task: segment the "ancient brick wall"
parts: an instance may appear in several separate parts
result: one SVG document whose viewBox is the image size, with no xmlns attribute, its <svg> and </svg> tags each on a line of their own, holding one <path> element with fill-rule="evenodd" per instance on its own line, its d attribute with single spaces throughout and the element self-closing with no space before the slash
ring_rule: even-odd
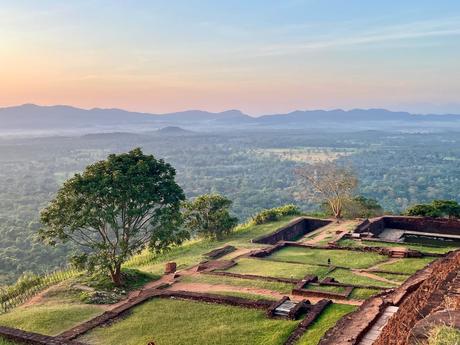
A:
<svg viewBox="0 0 460 345">
<path fill-rule="evenodd" d="M 460 220 L 456 219 L 440 219 L 420 217 L 410 217 L 388 216 L 383 217 L 386 229 L 387 228 L 403 229 L 407 230 L 420 231 L 430 233 L 436 233 L 452 235 L 460 235 Z"/>
<path fill-rule="evenodd" d="M 19 342 L 22 344 L 41 345 L 85 345 L 79 342 L 67 340 L 60 339 L 53 337 L 31 332 L 27 332 L 22 330 L 17 329 L 3 326 L 0 326 L 0 336 L 12 341 Z"/>
<path fill-rule="evenodd" d="M 425 217 L 394 216 L 393 216 L 386 216 L 364 221 L 356 227 L 355 232 L 359 233 L 370 232 L 377 236 L 386 228 L 409 230 L 430 233 L 436 233 L 452 235 L 460 235 L 460 220 L 456 219 L 440 219 Z"/>
<path fill-rule="evenodd" d="M 274 244 L 280 241 L 293 241 L 306 234 L 332 222 L 329 220 L 318 219 L 314 218 L 301 217 L 294 220 L 285 226 L 281 228 L 270 234 L 259 237 L 252 240 L 253 243 Z"/>
<path fill-rule="evenodd" d="M 457 275 L 460 265 L 460 250 L 458 250 L 441 259 L 431 265 L 431 273 L 427 279 L 411 294 L 401 303 L 398 310 L 388 322 L 379 337 L 374 343 L 374 345 L 409 345 L 408 339 L 411 331 L 417 322 L 430 315 L 431 313 L 445 308 L 448 302 L 445 298 L 450 285 Z"/>
</svg>

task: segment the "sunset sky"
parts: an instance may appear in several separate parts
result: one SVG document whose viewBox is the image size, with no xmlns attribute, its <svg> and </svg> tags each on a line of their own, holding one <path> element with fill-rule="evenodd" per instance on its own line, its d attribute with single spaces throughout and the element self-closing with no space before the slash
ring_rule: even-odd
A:
<svg viewBox="0 0 460 345">
<path fill-rule="evenodd" d="M 424 113 L 460 113 L 460 0 L 445 1 L 293 0 L 274 1 L 262 0 L 104 1 L 0 1 L 0 106 L 33 103 L 48 105 L 65 104 L 87 108 L 96 107 L 113 107 L 158 113 L 189 109 L 216 111 L 236 108 L 253 115 L 292 111 L 296 109 L 378 107 Z"/>
</svg>

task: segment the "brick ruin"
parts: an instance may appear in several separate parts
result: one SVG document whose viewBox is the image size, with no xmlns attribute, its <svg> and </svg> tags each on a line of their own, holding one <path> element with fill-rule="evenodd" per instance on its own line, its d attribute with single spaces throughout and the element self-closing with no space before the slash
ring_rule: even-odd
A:
<svg viewBox="0 0 460 345">
<path fill-rule="evenodd" d="M 384 292 L 365 301 L 358 310 L 341 319 L 334 328 L 330 329 L 322 339 L 319 345 L 333 345 L 340 344 L 347 345 L 368 344 L 363 340 L 373 325 L 377 323 L 388 307 L 394 306 L 398 308 L 394 315 L 390 318 L 374 342 L 369 342 L 375 345 L 418 345 L 422 336 L 414 334 L 418 323 L 436 314 L 451 310 L 458 310 L 460 306 L 460 279 L 459 275 L 460 265 L 460 250 L 457 250 L 433 262 L 418 272 L 397 288 Z M 424 328 L 423 337 L 430 330 L 430 326 Z"/>
<path fill-rule="evenodd" d="M 366 288 L 382 290 L 382 292 L 368 299 L 354 312 L 344 317 L 324 335 L 319 345 L 365 345 L 366 336 L 380 323 L 390 307 L 397 311 L 385 320 L 386 326 L 371 343 L 375 345 L 417 345 L 426 338 L 427 332 L 433 324 L 444 324 L 448 321 L 455 326 L 460 327 L 460 250 L 444 255 L 428 255 L 441 257 L 406 280 L 402 285 L 393 289 L 371 286 L 344 284 L 327 277 L 320 282 L 316 276 L 307 276 L 300 280 L 291 278 L 283 278 L 225 272 L 225 270 L 237 264 L 234 260 L 215 260 L 237 249 L 231 246 L 223 246 L 204 255 L 209 259 L 200 263 L 195 269 L 202 274 L 287 283 L 293 284 L 292 295 L 326 298 L 313 305 L 306 299 L 296 304 L 285 297 L 278 301 L 266 300 L 253 300 L 240 297 L 185 291 L 173 291 L 158 289 L 143 290 L 137 297 L 128 300 L 119 306 L 73 328 L 64 332 L 56 337 L 51 337 L 0 326 L 0 336 L 19 342 L 30 344 L 83 345 L 74 340 L 94 328 L 108 324 L 122 316 L 132 308 L 153 298 L 170 298 L 191 300 L 265 310 L 267 317 L 281 317 L 289 319 L 297 319 L 301 314 L 305 314 L 304 318 L 283 345 L 294 345 L 308 328 L 332 302 L 330 299 L 347 299 L 355 288 Z M 270 234 L 256 238 L 251 242 L 270 244 L 269 247 L 253 251 L 245 256 L 260 260 L 288 246 L 334 250 L 346 250 L 366 252 L 374 252 L 392 257 L 390 248 L 369 246 L 355 247 L 341 247 L 337 242 L 322 246 L 293 242 L 304 235 L 330 223 L 332 221 L 301 217 Z M 364 221 L 356 227 L 355 232 L 361 234 L 370 233 L 377 237 L 385 228 L 404 229 L 428 233 L 460 234 L 460 220 L 442 220 L 414 217 L 384 217 Z M 307 289 L 315 286 L 332 286 L 343 287 L 344 291 L 340 293 Z M 404 257 L 418 257 L 426 254 L 408 249 Z M 328 266 L 330 271 L 343 267 L 317 264 L 321 266 Z M 394 272 L 372 270 L 374 272 L 399 274 Z"/>
<path fill-rule="evenodd" d="M 364 233 L 369 232 L 376 236 L 383 232 L 387 228 L 407 230 L 416 231 L 433 234 L 456 235 L 460 234 L 460 219 L 447 219 L 443 218 L 441 219 L 425 217 L 394 216 L 384 216 L 368 220 L 366 220 L 357 227 L 354 232 L 357 233 Z"/>
<path fill-rule="evenodd" d="M 261 236 L 256 238 L 252 240 L 253 243 L 270 244 L 275 244 L 281 241 L 292 241 L 297 239 L 313 231 L 331 223 L 332 221 L 323 219 L 303 217 L 300 217 L 295 219 L 285 226 L 280 228 L 274 232 L 270 234 Z"/>
</svg>

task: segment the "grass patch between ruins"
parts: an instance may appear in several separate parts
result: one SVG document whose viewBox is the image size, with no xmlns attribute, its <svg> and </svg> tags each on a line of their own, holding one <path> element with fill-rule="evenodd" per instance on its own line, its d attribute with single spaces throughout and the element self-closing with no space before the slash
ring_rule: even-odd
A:
<svg viewBox="0 0 460 345">
<path fill-rule="evenodd" d="M 48 335 L 56 335 L 102 313 L 102 309 L 96 306 L 77 304 L 48 304 L 50 303 L 28 307 L 18 307 L 7 313 L 0 315 L 0 325 Z"/>
<path fill-rule="evenodd" d="M 230 268 L 226 271 L 241 274 L 252 274 L 266 276 L 301 279 L 307 275 L 313 275 L 322 276 L 326 274 L 329 268 L 319 266 L 290 263 L 286 263 L 268 260 L 254 259 L 241 259 L 237 261 L 237 265 Z"/>
<path fill-rule="evenodd" d="M 297 247 L 286 247 L 288 248 L 283 248 L 270 255 L 270 260 L 283 261 L 293 261 L 306 264 L 328 264 L 328 259 L 331 259 L 331 264 L 335 266 L 339 266 L 351 268 L 368 268 L 387 259 L 387 257 L 376 253 L 368 253 L 346 250 L 337 250 L 317 249 Z"/>
<path fill-rule="evenodd" d="M 230 286 L 251 288 L 258 289 L 264 289 L 278 292 L 284 294 L 290 294 L 292 290 L 294 285 L 292 284 L 277 282 L 272 282 L 260 280 L 253 280 L 237 278 L 220 276 L 216 276 L 201 274 L 199 275 L 189 276 L 185 276 L 181 278 L 181 282 L 188 283 L 200 283 L 214 285 L 226 285 Z"/>
<path fill-rule="evenodd" d="M 414 274 L 418 270 L 422 269 L 430 263 L 436 259 L 433 257 L 427 257 L 423 258 L 407 258 L 392 262 L 383 264 L 379 266 L 380 270 L 403 273 L 410 275 Z"/>
<path fill-rule="evenodd" d="M 220 305 L 191 301 L 164 299 L 155 299 L 133 309 L 127 317 L 106 327 L 97 328 L 79 340 L 89 344 L 106 344 L 133 345 L 146 344 L 153 341 L 162 345 L 194 344 L 209 345 L 230 345 L 239 344 L 256 345 L 260 344 L 273 345 L 281 344 L 295 328 L 300 321 L 295 321 L 268 319 L 263 311 L 230 306 Z"/>
<path fill-rule="evenodd" d="M 435 246 L 426 246 L 417 244 L 403 243 L 394 243 L 375 241 L 364 241 L 348 239 L 343 239 L 338 242 L 338 245 L 346 247 L 362 247 L 366 246 L 371 247 L 383 247 L 406 248 L 416 250 L 426 253 L 439 254 L 443 254 L 453 250 L 458 249 L 457 245 L 446 243 L 446 245 L 441 247 Z"/>
<path fill-rule="evenodd" d="M 347 314 L 357 309 L 357 307 L 351 305 L 339 304 L 333 303 L 324 310 L 315 322 L 311 325 L 300 339 L 296 345 L 317 345 L 324 334 L 337 323 L 337 321 Z"/>
</svg>

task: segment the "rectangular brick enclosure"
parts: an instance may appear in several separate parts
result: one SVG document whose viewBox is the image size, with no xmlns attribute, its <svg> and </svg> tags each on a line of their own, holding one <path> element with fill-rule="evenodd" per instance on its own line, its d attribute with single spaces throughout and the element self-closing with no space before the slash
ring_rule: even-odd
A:
<svg viewBox="0 0 460 345">
<path fill-rule="evenodd" d="M 393 216 L 385 216 L 365 221 L 359 225 L 355 231 L 356 233 L 370 232 L 375 236 L 379 235 L 386 229 L 397 229 L 422 232 L 425 233 L 451 235 L 460 235 L 460 220 L 456 219 L 439 219 L 423 217 Z"/>
<path fill-rule="evenodd" d="M 300 217 L 295 219 L 289 223 L 285 226 L 279 229 L 272 233 L 258 237 L 252 240 L 253 243 L 270 244 L 274 244 L 280 241 L 293 241 L 319 228 L 328 225 L 333 221 L 328 220 L 313 218 L 304 217 Z"/>
</svg>

